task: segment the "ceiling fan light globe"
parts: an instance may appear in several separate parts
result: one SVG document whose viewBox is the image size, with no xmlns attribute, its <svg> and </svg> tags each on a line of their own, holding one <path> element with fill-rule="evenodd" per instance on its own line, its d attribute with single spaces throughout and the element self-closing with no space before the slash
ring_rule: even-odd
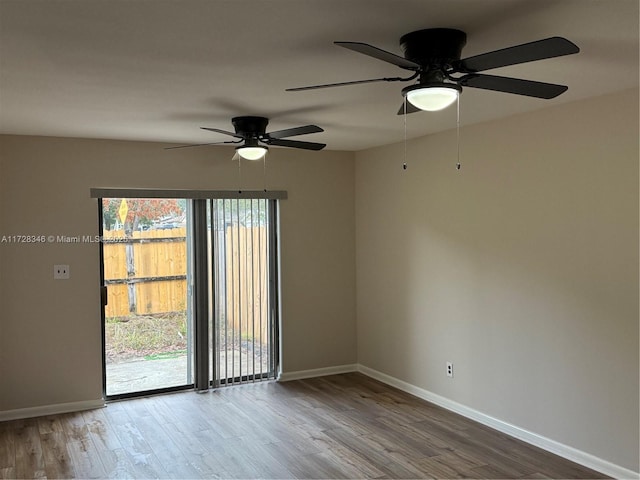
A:
<svg viewBox="0 0 640 480">
<path fill-rule="evenodd" d="M 261 159 L 266 155 L 267 149 L 264 147 L 257 146 L 259 147 L 241 147 L 237 148 L 237 151 L 240 156 L 241 157 L 246 160 L 252 160 L 252 161 Z"/>
<path fill-rule="evenodd" d="M 428 87 L 417 88 L 406 91 L 406 99 L 413 105 L 421 110 L 430 111 L 437 111 L 442 110 L 454 103 L 457 99 L 460 91 L 454 87 L 442 86 L 426 86 Z"/>
</svg>

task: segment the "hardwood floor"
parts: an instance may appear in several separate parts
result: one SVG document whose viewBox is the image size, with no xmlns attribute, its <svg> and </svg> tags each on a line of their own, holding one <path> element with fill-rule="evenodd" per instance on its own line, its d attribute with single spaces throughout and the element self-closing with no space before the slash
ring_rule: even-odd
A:
<svg viewBox="0 0 640 480">
<path fill-rule="evenodd" d="M 603 475 L 524 443 L 359 374 L 354 373 L 284 383 L 268 382 L 221 389 L 203 394 L 188 392 L 111 403 L 103 409 L 0 423 L 0 478 L 404 478 L 605 478 Z"/>
</svg>

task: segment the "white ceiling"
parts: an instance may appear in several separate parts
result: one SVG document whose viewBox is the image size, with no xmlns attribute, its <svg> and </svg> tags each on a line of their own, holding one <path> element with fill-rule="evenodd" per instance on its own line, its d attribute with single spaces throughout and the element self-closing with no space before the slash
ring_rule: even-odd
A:
<svg viewBox="0 0 640 480">
<path fill-rule="evenodd" d="M 553 36 L 564 36 L 582 48 L 580 54 L 498 69 L 490 73 L 568 85 L 570 90 L 553 101 L 466 88 L 461 98 L 461 123 L 474 123 L 639 86 L 639 0 L 4 0 L 0 0 L 0 133 L 160 141 L 181 144 L 227 140 L 224 136 L 198 129 L 203 126 L 234 130 L 229 119 L 237 115 L 261 115 L 271 118 L 268 131 L 308 124 L 323 126 L 326 132 L 297 138 L 301 140 L 325 142 L 332 150 L 359 150 L 404 139 L 403 117 L 395 115 L 402 102 L 401 83 L 380 83 L 292 93 L 283 91 L 290 87 L 406 74 L 396 67 L 333 45 L 333 41 L 361 41 L 401 55 L 398 41 L 402 34 L 425 28 L 448 27 L 464 30 L 468 37 L 463 57 Z M 439 113 L 418 113 L 406 117 L 409 138 L 455 127 L 454 107 Z"/>
</svg>

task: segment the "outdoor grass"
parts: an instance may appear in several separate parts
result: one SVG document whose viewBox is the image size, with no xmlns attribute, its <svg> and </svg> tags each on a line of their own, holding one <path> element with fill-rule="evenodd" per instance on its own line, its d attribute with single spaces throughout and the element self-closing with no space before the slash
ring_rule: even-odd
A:
<svg viewBox="0 0 640 480">
<path fill-rule="evenodd" d="M 175 312 L 173 313 L 146 315 L 133 315 L 126 317 L 107 318 L 105 323 L 106 355 L 108 361 L 115 362 L 137 357 L 145 357 L 149 359 L 168 358 L 167 355 L 173 355 L 183 353 L 187 348 L 187 321 L 186 312 Z"/>
<path fill-rule="evenodd" d="M 143 356 L 145 360 L 158 360 L 176 358 L 187 354 L 187 350 L 174 350 L 176 351 L 161 352 Z"/>
</svg>

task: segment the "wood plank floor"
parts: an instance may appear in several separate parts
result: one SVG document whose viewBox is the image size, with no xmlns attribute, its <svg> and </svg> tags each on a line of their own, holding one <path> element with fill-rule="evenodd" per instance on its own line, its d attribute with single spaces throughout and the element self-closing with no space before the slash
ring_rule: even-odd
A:
<svg viewBox="0 0 640 480">
<path fill-rule="evenodd" d="M 605 478 L 603 475 L 524 443 L 359 374 L 354 373 L 283 383 L 270 382 L 233 387 L 200 394 L 188 392 L 110 403 L 103 409 L 0 423 L 0 478 L 409 478 Z"/>
</svg>

